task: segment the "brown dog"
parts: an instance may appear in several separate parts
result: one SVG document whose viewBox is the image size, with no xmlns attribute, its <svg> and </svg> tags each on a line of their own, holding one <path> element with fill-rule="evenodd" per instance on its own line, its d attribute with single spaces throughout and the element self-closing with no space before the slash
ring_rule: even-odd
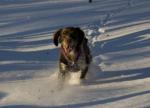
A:
<svg viewBox="0 0 150 108">
<path fill-rule="evenodd" d="M 75 72 L 80 70 L 81 71 L 81 75 L 80 78 L 83 79 L 84 79 L 87 73 L 88 69 L 89 66 L 92 59 L 89 48 L 87 44 L 87 40 L 83 31 L 79 28 L 72 27 L 68 27 L 66 28 L 62 28 L 55 32 L 54 37 L 54 43 L 57 47 L 59 42 L 61 44 L 60 53 L 59 70 L 60 68 L 59 77 L 64 78 L 65 78 L 66 74 L 68 74 L 70 72 Z"/>
</svg>

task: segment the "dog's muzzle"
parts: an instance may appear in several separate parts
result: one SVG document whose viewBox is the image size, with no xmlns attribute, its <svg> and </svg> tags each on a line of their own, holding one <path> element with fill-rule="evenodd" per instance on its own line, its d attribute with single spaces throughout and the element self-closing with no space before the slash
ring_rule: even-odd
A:
<svg viewBox="0 0 150 108">
<path fill-rule="evenodd" d="M 77 61 L 78 61 L 80 55 L 80 51 L 78 51 L 77 52 L 76 47 L 72 46 L 69 46 L 66 48 L 62 46 L 62 52 L 64 56 L 69 63 L 70 61 L 72 65 L 73 64 Z"/>
</svg>

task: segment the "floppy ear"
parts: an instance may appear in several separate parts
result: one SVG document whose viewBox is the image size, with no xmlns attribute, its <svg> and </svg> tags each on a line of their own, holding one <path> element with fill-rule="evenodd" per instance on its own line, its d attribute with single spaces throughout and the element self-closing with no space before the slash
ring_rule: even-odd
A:
<svg viewBox="0 0 150 108">
<path fill-rule="evenodd" d="M 60 35 L 61 37 L 61 30 L 63 29 L 60 29 L 54 33 L 53 37 L 53 41 L 56 46 L 58 46 Z"/>
<path fill-rule="evenodd" d="M 82 43 L 84 38 L 85 38 L 85 34 L 80 28 L 76 28 L 76 29 L 79 34 L 79 45 Z"/>
</svg>

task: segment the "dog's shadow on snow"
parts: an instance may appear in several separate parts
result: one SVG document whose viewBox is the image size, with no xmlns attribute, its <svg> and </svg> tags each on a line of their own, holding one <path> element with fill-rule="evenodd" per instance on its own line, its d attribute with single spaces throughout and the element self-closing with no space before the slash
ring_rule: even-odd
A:
<svg viewBox="0 0 150 108">
<path fill-rule="evenodd" d="M 95 85 L 104 84 L 117 82 L 121 82 L 135 80 L 141 79 L 148 78 L 150 77 L 150 69 L 149 67 L 145 68 L 135 69 L 127 70 L 111 71 L 102 71 L 99 66 L 93 66 L 90 73 L 89 73 L 88 77 L 89 77 L 85 83 L 85 84 L 90 85 Z"/>
</svg>

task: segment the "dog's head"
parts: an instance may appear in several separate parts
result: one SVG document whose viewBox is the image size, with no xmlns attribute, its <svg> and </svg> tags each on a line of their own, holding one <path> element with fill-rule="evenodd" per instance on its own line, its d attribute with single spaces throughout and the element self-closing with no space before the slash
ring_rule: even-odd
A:
<svg viewBox="0 0 150 108">
<path fill-rule="evenodd" d="M 75 60 L 77 57 L 79 50 L 81 44 L 82 44 L 84 38 L 85 40 L 85 35 L 83 31 L 79 28 L 71 27 L 66 27 L 68 28 L 59 29 L 59 30 L 55 32 L 53 40 L 54 40 L 54 43 L 57 47 L 60 42 L 61 46 L 61 48 L 62 46 L 64 50 L 66 54 L 66 56 L 67 56 L 71 59 L 69 60 L 75 61 Z"/>
</svg>

